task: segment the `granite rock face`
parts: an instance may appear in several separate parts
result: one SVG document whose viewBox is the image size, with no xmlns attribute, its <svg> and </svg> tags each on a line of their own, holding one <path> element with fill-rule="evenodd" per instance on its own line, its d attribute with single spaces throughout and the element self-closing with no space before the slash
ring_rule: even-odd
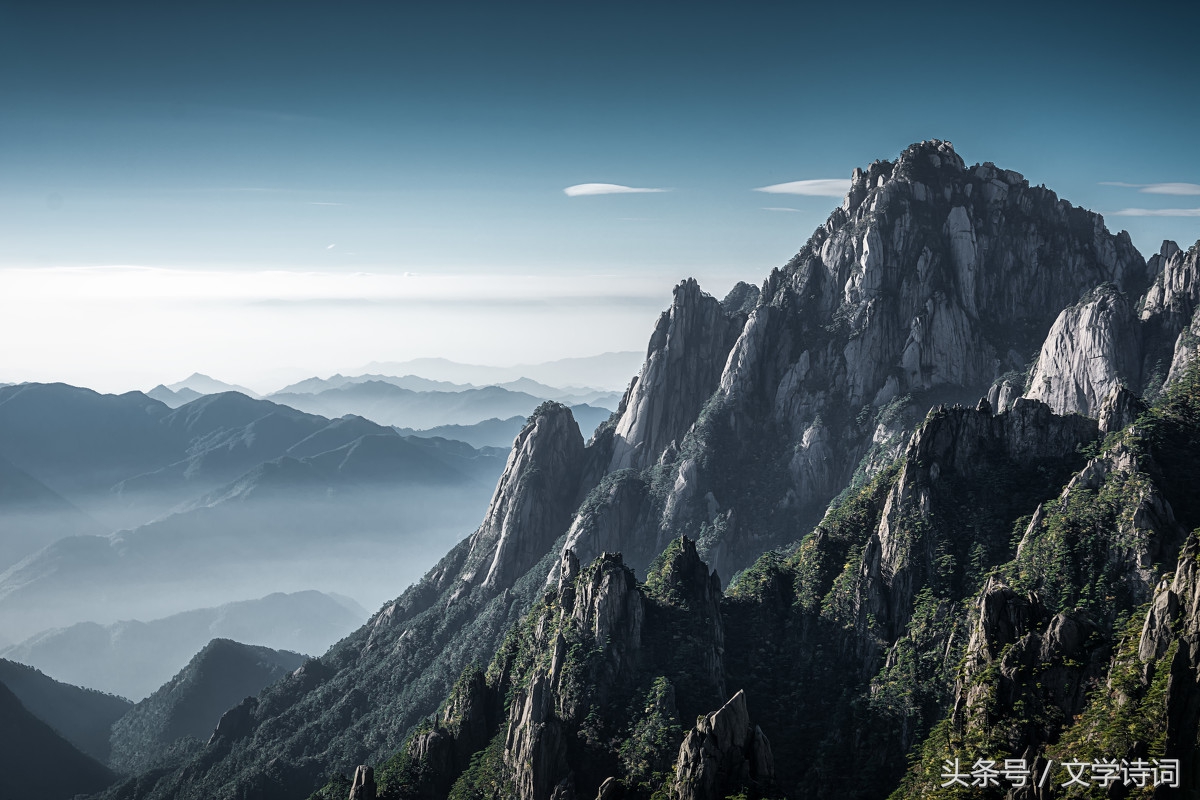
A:
<svg viewBox="0 0 1200 800">
<path fill-rule="evenodd" d="M 736 288 L 724 304 L 704 293 L 693 278 L 676 286 L 671 308 L 660 316 L 649 343 L 646 360 L 638 379 L 629 390 L 624 411 L 616 427 L 611 470 L 630 468 L 641 469 L 655 462 L 671 443 L 680 441 L 694 421 L 704 403 L 716 388 L 729 351 L 745 320 L 744 306 L 754 302 L 756 291 L 752 287 Z"/>
<path fill-rule="evenodd" d="M 1022 370 L 1033 360 L 1060 311 L 1099 284 L 1110 283 L 1120 291 L 1139 294 L 1147 283 L 1146 265 L 1125 234 L 1110 235 L 1099 216 L 1070 205 L 1043 187 L 1030 186 L 1019 174 L 986 164 L 968 168 L 947 141 L 913 144 L 894 162 L 881 161 L 855 172 L 848 197 L 793 259 L 766 279 L 759 298 L 730 353 L 706 417 L 689 434 L 702 453 L 692 472 L 681 454 L 661 525 L 675 531 L 707 525 L 715 531 L 701 538 L 702 554 L 717 569 L 736 569 L 784 535 L 774 532 L 807 523 L 846 482 L 871 446 L 877 419 L 894 400 L 918 413 L 940 401 L 974 401 L 1007 373 Z M 772 475 L 786 474 L 788 481 L 763 483 L 768 464 Z M 733 444 L 713 446 L 722 437 Z"/>
<path fill-rule="evenodd" d="M 759 726 L 751 724 L 744 693 L 739 690 L 724 706 L 700 719 L 681 745 L 675 768 L 674 797 L 678 800 L 719 800 L 748 787 L 760 791 L 771 786 L 774 774 L 774 764 L 769 742 Z"/>
<path fill-rule="evenodd" d="M 376 800 L 376 787 L 373 768 L 366 765 L 361 765 L 356 768 L 350 793 L 349 800 Z"/>
<path fill-rule="evenodd" d="M 487 589 L 506 587 L 542 558 L 556 538 L 567 529 L 573 512 L 580 499 L 580 481 L 585 455 L 584 441 L 569 409 L 559 404 L 544 404 L 515 439 L 509 459 L 482 525 L 473 537 L 467 561 L 478 566 L 461 577 L 464 583 L 478 582 Z"/>
<path fill-rule="evenodd" d="M 1018 398 L 1011 410 L 994 416 L 987 407 L 936 409 L 909 440 L 899 475 L 888 494 L 876 529 L 867 540 L 859 573 L 856 602 L 864 671 L 871 672 L 881 656 L 875 641 L 895 641 L 904 631 L 917 589 L 932 580 L 931 568 L 939 556 L 934 539 L 912 536 L 913 519 L 930 519 L 939 500 L 944 503 L 958 487 L 984 484 L 995 473 L 1018 470 L 1029 471 L 1070 462 L 1080 446 L 1094 440 L 1098 431 L 1095 421 L 1078 416 L 1062 417 L 1053 414 L 1047 404 Z M 982 542 L 985 552 L 1003 552 L 1009 543 L 994 540 Z"/>
<path fill-rule="evenodd" d="M 1114 285 L 1102 285 L 1060 314 L 1043 345 L 1025 396 L 1046 402 L 1058 413 L 1079 413 L 1096 417 L 1106 396 L 1118 386 L 1127 386 L 1135 395 L 1158 392 L 1178 361 L 1186 360 L 1186 352 L 1194 337 L 1190 324 L 1200 300 L 1200 263 L 1196 246 L 1186 252 L 1168 240 L 1146 266 L 1154 281 L 1136 303 Z"/>
<path fill-rule="evenodd" d="M 1140 330 L 1126 297 L 1112 286 L 1105 286 L 1096 290 L 1078 304 L 1063 311 L 1056 320 L 1041 350 L 1026 397 L 1046 403 L 1059 414 L 1074 413 L 1096 416 L 1105 397 L 1120 385 L 1138 385 L 1140 374 Z"/>
</svg>

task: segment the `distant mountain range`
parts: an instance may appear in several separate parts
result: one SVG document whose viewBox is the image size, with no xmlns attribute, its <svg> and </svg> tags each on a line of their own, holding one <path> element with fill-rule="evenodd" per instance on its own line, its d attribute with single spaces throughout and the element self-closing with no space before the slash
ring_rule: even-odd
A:
<svg viewBox="0 0 1200 800">
<path fill-rule="evenodd" d="M 314 377 L 295 383 L 269 395 L 266 399 L 298 410 L 331 418 L 354 414 L 382 425 L 393 426 L 406 435 L 451 437 L 475 446 L 494 446 L 507 448 L 522 423 L 542 401 L 550 400 L 570 406 L 587 434 L 607 418 L 620 402 L 621 392 L 589 388 L 557 388 L 526 377 L 485 385 L 431 379 L 410 374 L 395 376 L 381 374 L 335 375 L 325 378 Z M 229 391 L 230 385 L 199 374 L 171 387 L 159 385 L 146 394 L 175 409 L 208 395 Z"/>
<path fill-rule="evenodd" d="M 123 698 L 55 681 L 34 668 L 0 658 L 0 798 L 38 798 L 42 800 L 66 800 L 102 790 L 126 775 L 160 765 L 172 766 L 213 742 L 245 735 L 246 712 L 254 707 L 253 696 L 270 684 L 289 677 L 302 684 L 318 664 L 297 653 L 244 644 L 225 638 L 214 638 L 184 659 L 187 663 L 137 705 Z"/>
<path fill-rule="evenodd" d="M 288 386 L 267 396 L 271 399 L 298 394 L 317 394 L 332 389 L 339 389 L 351 384 L 360 384 L 374 381 L 386 383 L 415 392 L 463 392 L 491 387 L 524 394 L 543 400 L 551 400 L 568 405 L 589 404 L 615 408 L 621 397 L 621 392 L 587 388 L 578 388 L 561 389 L 526 378 L 485 385 L 432 380 L 414 375 L 392 376 L 377 374 L 346 376 L 337 374 L 325 379 L 313 377 Z"/>
<path fill-rule="evenodd" d="M 194 393 L 200 395 L 215 394 L 233 391 L 255 398 L 261 396 L 252 390 L 240 385 L 227 383 L 213 378 L 207 375 L 198 372 L 181 381 L 162 387 L 177 394 L 184 393 Z"/>
<path fill-rule="evenodd" d="M 197 609 L 146 622 L 126 620 L 103 626 L 92 622 L 77 623 L 68 627 L 44 631 L 16 645 L 0 650 L 0 656 L 34 667 L 65 682 L 137 700 L 146 697 L 178 671 L 199 650 L 212 638 L 225 638 L 278 649 L 318 655 L 362 623 L 369 613 L 348 597 L 334 597 L 314 590 L 288 594 L 276 593 L 260 599 L 229 603 L 215 608 Z"/>
<path fill-rule="evenodd" d="M 465 442 L 477 448 L 493 447 L 508 449 L 526 422 L 526 416 L 514 416 L 507 419 L 490 419 L 471 425 L 444 425 L 424 430 L 417 430 L 406 428 L 395 428 L 399 434 L 421 437 L 438 437 Z M 571 406 L 571 411 L 577 420 L 581 430 L 589 432 L 594 431 L 612 415 L 607 408 L 596 408 L 586 405 Z"/>
<path fill-rule="evenodd" d="M 277 393 L 270 396 L 270 400 L 304 411 L 330 417 L 354 414 L 384 425 L 391 425 L 415 431 L 428 431 L 449 426 L 467 426 L 488 420 L 516 417 L 525 418 L 547 398 L 493 386 L 452 391 L 413 391 L 385 381 L 370 380 L 362 382 L 351 382 L 312 394 L 296 393 Z M 596 408 L 581 403 L 571 406 L 582 410 L 581 422 L 589 417 L 599 423 L 611 415 L 611 408 Z M 615 407 L 614 397 L 605 393 L 592 393 Z"/>
<path fill-rule="evenodd" d="M 636 351 L 618 351 L 583 357 L 568 358 L 547 362 L 501 367 L 465 364 L 442 358 L 422 358 L 399 362 L 372 362 L 352 371 L 358 373 L 381 373 L 394 375 L 415 374 L 435 380 L 478 385 L 495 385 L 526 378 L 552 386 L 565 387 L 590 387 L 619 392 L 624 390 L 642 365 L 643 354 Z"/>
<path fill-rule="evenodd" d="M 436 438 L 405 437 L 388 427 L 354 417 L 332 420 L 233 392 L 204 396 L 175 410 L 136 391 L 115 397 L 60 384 L 24 384 L 0 389 L 0 466 L 8 477 L 0 491 L 0 525 L 16 532 L 3 538 L 6 563 L 0 561 L 0 636 L 16 642 L 45 629 L 87 621 L 106 623 L 129 618 L 145 619 L 274 591 L 297 591 L 314 587 L 377 601 L 418 576 L 440 551 L 472 530 L 505 463 L 503 453 Z M 372 563 L 394 565 L 360 577 L 364 546 L 370 544 Z"/>
</svg>

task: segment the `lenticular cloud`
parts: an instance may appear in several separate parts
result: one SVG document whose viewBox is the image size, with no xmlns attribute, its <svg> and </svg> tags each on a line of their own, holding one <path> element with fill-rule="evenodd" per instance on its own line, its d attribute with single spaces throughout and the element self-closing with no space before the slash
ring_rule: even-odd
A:
<svg viewBox="0 0 1200 800">
<path fill-rule="evenodd" d="M 615 194 L 642 193 L 659 193 L 669 191 L 662 188 L 645 188 L 605 183 L 587 183 L 569 186 L 562 190 L 569 197 Z"/>
<path fill-rule="evenodd" d="M 850 190 L 850 179 L 811 179 L 783 183 L 757 188 L 753 191 L 777 194 L 786 194 L 831 197 L 840 197 Z"/>
</svg>

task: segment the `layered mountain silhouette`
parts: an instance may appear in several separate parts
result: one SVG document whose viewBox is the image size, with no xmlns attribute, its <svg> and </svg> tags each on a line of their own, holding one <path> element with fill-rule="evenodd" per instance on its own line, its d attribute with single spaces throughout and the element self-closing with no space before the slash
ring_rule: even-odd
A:
<svg viewBox="0 0 1200 800">
<path fill-rule="evenodd" d="M 86 621 L 105 624 L 122 619 L 146 619 L 275 591 L 293 592 L 316 587 L 379 601 L 397 581 L 411 581 L 482 514 L 503 463 L 502 454 L 443 439 L 409 437 L 361 418 L 329 419 L 232 392 L 205 396 L 174 410 L 137 392 L 114 397 L 63 385 L 28 384 L 0 389 L 0 467 L 9 477 L 0 501 L 3 523 L 14 528 L 5 545 L 13 561 L 0 570 L 0 631 L 12 643 L 44 630 Z M 395 563 L 394 572 L 364 577 L 353 574 L 367 547 L 379 563 Z"/>
<path fill-rule="evenodd" d="M 217 638 L 208 643 L 172 678 L 151 695 L 134 706 L 113 725 L 111 763 L 115 769 L 127 773 L 150 767 L 169 755 L 195 749 L 211 738 L 228 735 L 238 710 L 225 712 L 241 701 L 258 693 L 262 688 L 299 669 L 306 659 L 303 655 L 242 644 L 232 640 Z"/>
<path fill-rule="evenodd" d="M 548 362 L 501 367 L 465 364 L 442 358 L 420 358 L 402 362 L 372 362 L 354 372 L 399 375 L 417 374 L 430 379 L 460 384 L 496 385 L 525 378 L 555 387 L 593 387 L 606 390 L 621 390 L 627 383 L 630 375 L 637 371 L 642 356 L 636 351 L 606 352 L 592 356 L 566 358 Z"/>
<path fill-rule="evenodd" d="M 132 703 L 123 697 L 84 688 L 55 680 L 29 666 L 6 659 L 0 659 L 0 682 L 13 693 L 25 709 L 52 728 L 78 750 L 101 763 L 107 763 L 111 752 L 110 739 L 112 725 L 132 708 Z"/>
<path fill-rule="evenodd" d="M 349 382 L 335 388 L 324 389 L 315 393 L 279 392 L 271 395 L 272 400 L 307 412 L 332 417 L 355 414 L 382 424 L 422 430 L 449 425 L 470 425 L 490 419 L 517 416 L 525 418 L 544 398 L 527 393 L 494 386 L 446 391 L 414 391 L 385 380 L 370 380 L 361 382 Z M 610 411 L 604 408 L 601 412 L 606 418 Z M 593 396 L 605 397 L 604 393 L 592 393 Z"/>
<path fill-rule="evenodd" d="M 13 798 L 34 797 L 50 800 L 68 800 L 79 794 L 85 794 L 101 790 L 115 779 L 114 773 L 92 757 L 82 753 L 47 724 L 28 711 L 14 693 L 0 681 L 0 796 Z"/>
<path fill-rule="evenodd" d="M 318 654 L 360 625 L 369 614 L 348 598 L 336 598 L 313 590 L 289 594 L 277 593 L 259 599 L 235 602 L 213 608 L 197 609 L 146 622 L 125 620 L 107 625 L 85 622 L 43 632 L 1 651 L 0 656 L 35 667 L 66 682 L 140 701 L 160 687 L 212 638 L 222 638 L 294 652 Z"/>
<path fill-rule="evenodd" d="M 621 396 L 620 392 L 584 388 L 560 389 L 528 378 L 524 378 L 478 386 L 474 384 L 433 380 L 415 375 L 391 376 L 376 374 L 349 376 L 337 374 L 325 379 L 315 377 L 289 385 L 274 393 L 270 397 L 300 394 L 315 394 L 356 384 L 375 382 L 387 383 L 414 392 L 460 392 L 490 387 L 523 393 L 544 400 L 553 400 L 568 405 L 589 404 L 601 406 L 611 405 L 615 407 Z"/>
<path fill-rule="evenodd" d="M 1168 245 L 1148 261 L 1095 215 L 990 162 L 968 167 L 948 142 L 927 141 L 854 173 L 848 197 L 787 264 L 719 301 L 690 280 L 680 284 L 614 417 L 588 438 L 564 404 L 540 404 L 517 435 L 481 525 L 414 585 L 324 655 L 233 708 L 206 745 L 158 755 L 155 768 L 109 788 L 105 798 L 298 798 L 341 795 L 355 766 L 370 765 L 380 796 L 392 798 L 762 798 L 927 797 L 943 795 L 945 760 L 1021 759 L 1034 770 L 1076 759 L 1178 760 L 1182 797 L 1200 791 L 1196 554 L 1200 551 L 1200 364 L 1195 363 L 1200 249 Z"/>
</svg>

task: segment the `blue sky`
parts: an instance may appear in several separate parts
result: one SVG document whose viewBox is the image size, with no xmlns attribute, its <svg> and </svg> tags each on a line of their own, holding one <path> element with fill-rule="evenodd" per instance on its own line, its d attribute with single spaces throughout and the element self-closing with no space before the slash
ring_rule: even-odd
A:
<svg viewBox="0 0 1200 800">
<path fill-rule="evenodd" d="M 766 195 L 753 188 L 792 181 L 837 178 L 922 138 L 949 138 L 967 162 L 993 161 L 1105 215 L 1110 229 L 1126 228 L 1147 254 L 1166 236 L 1188 245 L 1200 237 L 1200 195 L 1143 192 L 1163 183 L 1200 184 L 1200 70 L 1186 41 L 1200 14 L 1180 4 L 1041 3 L 904 5 L 769 3 L 44 3 L 0 3 L 0 266 L 68 281 L 69 268 L 118 265 L 196 273 L 412 273 L 423 276 L 545 276 L 595 287 L 595 330 L 558 340 L 514 319 L 512 336 L 452 335 L 464 319 L 443 311 L 444 331 L 397 327 L 393 346 L 370 349 L 381 361 L 429 355 L 510 363 L 643 346 L 647 329 L 676 281 L 692 274 L 718 294 L 739 278 L 756 282 L 794 253 L 839 199 L 826 196 Z M 168 354 L 133 356 L 113 374 L 176 379 L 200 366 L 245 379 L 252 358 L 197 344 L 177 366 Z M 4 354 L 12 367 L 0 380 L 75 374 L 67 320 L 40 309 L 53 350 Z M 334 335 L 328 354 L 306 360 L 306 350 L 262 352 L 258 357 L 314 370 L 366 362 L 362 339 L 389 335 L 382 315 L 370 328 Z M 184 338 L 202 324 L 332 326 L 309 299 L 291 324 L 242 311 L 223 317 L 194 305 L 171 333 Z M 568 196 L 564 188 L 591 182 L 670 191 Z M 161 327 L 150 300 L 118 310 Z M 634 277 L 641 301 L 611 290 L 611 282 Z M 104 342 L 105 351 L 138 348 L 136 335 Z M 1120 216 L 1126 209 L 1147 209 L 1154 215 Z"/>
</svg>

